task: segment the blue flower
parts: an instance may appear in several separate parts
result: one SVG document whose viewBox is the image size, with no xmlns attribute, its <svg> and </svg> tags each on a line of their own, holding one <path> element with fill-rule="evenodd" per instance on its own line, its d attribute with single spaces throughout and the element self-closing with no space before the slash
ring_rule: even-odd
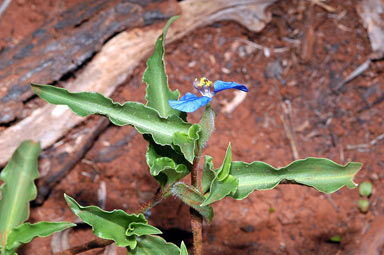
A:
<svg viewBox="0 0 384 255">
<path fill-rule="evenodd" d="M 182 97 L 178 100 L 169 100 L 169 105 L 174 109 L 185 112 L 194 112 L 199 108 L 206 105 L 211 101 L 213 96 L 217 93 L 223 90 L 230 89 L 237 89 L 243 91 L 248 92 L 248 88 L 246 86 L 239 84 L 235 82 L 226 82 L 218 80 L 214 82 L 212 87 L 212 81 L 208 80 L 208 79 L 204 77 L 199 80 L 195 79 L 193 86 L 203 95 L 199 97 L 194 94 L 188 92 Z M 213 91 L 211 90 L 213 86 Z"/>
</svg>

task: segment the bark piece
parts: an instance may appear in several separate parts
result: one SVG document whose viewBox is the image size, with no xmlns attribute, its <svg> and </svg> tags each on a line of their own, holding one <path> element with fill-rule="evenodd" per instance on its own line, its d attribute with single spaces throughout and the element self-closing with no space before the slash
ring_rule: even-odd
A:
<svg viewBox="0 0 384 255">
<path fill-rule="evenodd" d="M 85 126 L 80 126 L 81 130 L 77 129 L 70 133 L 70 134 L 63 143 L 57 145 L 42 153 L 39 163 L 40 177 L 38 181 L 38 195 L 35 201 L 36 204 L 42 204 L 54 186 L 83 158 L 86 153 L 92 146 L 95 140 L 106 128 L 109 124 L 108 119 L 97 116 L 88 121 Z"/>
<path fill-rule="evenodd" d="M 6 49 L 0 54 L 0 80 L 2 87 L 0 91 L 0 123 L 7 123 L 19 117 L 23 105 L 19 104 L 33 95 L 28 83 L 33 82 L 45 84 L 52 83 L 71 73 L 92 58 L 95 53 L 100 50 L 104 42 L 115 34 L 128 28 L 141 27 L 151 24 L 156 20 L 169 18 L 177 13 L 177 2 L 173 0 L 151 0 L 139 1 L 131 0 L 122 2 L 117 0 L 96 0 L 94 1 L 84 1 L 68 9 L 39 28 L 15 47 Z M 154 10 L 155 2 L 157 6 L 166 3 L 168 7 Z"/>
</svg>

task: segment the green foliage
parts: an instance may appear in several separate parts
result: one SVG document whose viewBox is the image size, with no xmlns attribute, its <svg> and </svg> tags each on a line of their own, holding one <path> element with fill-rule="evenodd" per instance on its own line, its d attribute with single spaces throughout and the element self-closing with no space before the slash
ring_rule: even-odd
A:
<svg viewBox="0 0 384 255">
<path fill-rule="evenodd" d="M 172 91 L 169 89 L 166 72 L 165 73 L 164 56 L 164 43 L 167 32 L 169 27 L 179 16 L 174 16 L 169 20 L 165 26 L 162 34 L 157 40 L 153 54 L 149 58 L 147 62 L 147 67 L 145 71 L 143 76 L 143 80 L 147 85 L 146 98 L 147 102 L 147 106 L 151 107 L 157 110 L 161 118 L 166 118 L 172 115 L 177 115 L 181 117 L 185 114 L 177 110 L 172 109 L 169 104 L 167 100 L 177 100 L 180 94 L 178 90 Z"/>
<path fill-rule="evenodd" d="M 149 234 L 156 234 L 161 233 L 161 231 L 147 224 L 148 223 L 143 214 L 128 214 L 122 210 L 105 211 L 96 206 L 88 206 L 84 207 L 79 205 L 75 200 L 67 195 L 65 195 L 65 198 L 72 211 L 86 223 L 91 226 L 95 235 L 101 238 L 106 239 L 113 240 L 117 246 L 124 247 L 128 246 L 133 250 L 137 244 L 137 236 Z"/>
<path fill-rule="evenodd" d="M 272 189 L 278 185 L 281 181 L 286 180 L 296 183 L 303 184 L 314 188 L 321 192 L 327 193 L 331 193 L 336 191 L 344 186 L 355 189 L 356 185 L 352 180 L 363 164 L 351 162 L 343 166 L 336 163 L 328 159 L 318 158 L 308 158 L 301 160 L 297 160 L 285 167 L 277 169 L 263 162 L 257 161 L 249 164 L 242 162 L 232 162 L 231 167 L 230 174 L 234 176 L 239 182 L 237 191 L 231 196 L 236 199 L 242 199 L 246 197 L 255 190 L 263 190 Z"/>
<path fill-rule="evenodd" d="M 372 187 L 373 189 L 372 183 L 368 182 L 364 182 L 360 184 L 359 191 L 360 195 L 367 198 L 371 196 L 372 192 Z M 359 210 L 363 213 L 367 213 L 369 208 L 370 204 L 369 200 L 365 199 L 360 199 L 358 202 L 358 206 Z"/>
<path fill-rule="evenodd" d="M 22 224 L 15 228 L 13 228 L 9 234 L 7 243 L 6 248 L 11 251 L 16 251 L 16 249 L 23 244 L 28 243 L 35 237 L 46 237 L 56 232 L 58 232 L 77 225 L 69 222 L 39 222 L 34 224 L 26 223 Z"/>
<path fill-rule="evenodd" d="M 31 84 L 34 92 L 49 103 L 68 106 L 77 115 L 85 117 L 92 114 L 106 115 L 114 125 L 133 125 L 149 142 L 146 159 L 151 174 L 160 184 L 163 190 L 162 196 L 157 202 L 172 193 L 198 212 L 209 222 L 213 217 L 213 210 L 210 204 L 227 196 L 237 199 L 243 199 L 256 190 L 274 189 L 279 183 L 291 183 L 307 185 L 325 193 L 331 193 L 345 186 L 352 188 L 356 187 L 353 178 L 362 166 L 358 163 L 349 163 L 343 166 L 327 159 L 311 158 L 295 161 L 283 168 L 275 168 L 263 162 L 256 161 L 251 163 L 232 161 L 231 145 L 229 144 L 223 163 L 215 171 L 211 156 L 205 157 L 202 181 L 202 194 L 198 189 L 179 181 L 197 166 L 197 160 L 215 128 L 215 113 L 208 103 L 199 125 L 186 122 L 186 114 L 171 108 L 167 100 L 177 100 L 180 94 L 178 90 L 170 90 L 164 64 L 164 42 L 169 27 L 178 17 L 172 17 L 157 40 L 153 54 L 148 60 L 142 81 L 147 84 L 146 95 L 147 105 L 135 102 L 116 103 L 100 94 L 87 92 L 73 93 L 61 88 L 45 85 Z M 0 245 L 2 249 L 2 255 L 12 254 L 21 243 L 29 242 L 34 236 L 44 236 L 74 225 L 70 223 L 54 223 L 22 224 L 28 217 L 29 201 L 36 196 L 36 189 L 32 181 L 37 177 L 37 156 L 41 147 L 31 142 L 25 142 L 15 153 L 10 162 L 0 175 L 4 183 L 1 188 L 2 196 L 0 203 Z M 72 197 L 64 196 L 71 210 L 85 222 L 91 226 L 96 236 L 113 241 L 119 246 L 128 248 L 128 254 L 145 255 L 189 255 L 183 241 L 180 249 L 175 245 L 167 242 L 155 234 L 161 234 L 160 230 L 148 224 L 143 214 L 128 214 L 121 210 L 105 211 L 95 206 L 81 206 Z M 360 194 L 366 197 L 370 196 L 373 184 L 363 183 L 360 187 Z M 359 207 L 362 212 L 367 212 L 369 205 L 369 200 L 359 200 Z M 334 236 L 329 240 L 340 243 L 341 236 Z M 15 177 L 22 172 L 23 177 L 19 180 Z M 275 209 L 271 207 L 268 212 L 273 213 Z"/>
<path fill-rule="evenodd" d="M 183 241 L 181 244 L 180 251 L 180 255 L 188 255 L 188 251 Z"/>
<path fill-rule="evenodd" d="M 152 226 L 145 223 L 139 222 L 134 222 L 130 224 L 126 232 L 126 235 L 129 236 L 135 235 L 138 236 L 147 235 L 158 234 L 162 234 L 162 232 L 158 229 Z"/>
<path fill-rule="evenodd" d="M 142 134 L 150 134 L 156 143 L 162 145 L 178 145 L 188 161 L 192 163 L 194 156 L 194 150 L 196 142 L 199 138 L 200 126 L 196 124 L 194 125 L 187 123 L 177 116 L 173 115 L 166 119 L 160 117 L 157 111 L 140 103 L 134 102 L 127 102 L 123 104 L 113 102 L 110 98 L 105 97 L 99 93 L 82 92 L 78 93 L 73 93 L 69 92 L 65 89 L 47 85 L 32 84 L 33 91 L 42 98 L 50 103 L 60 105 L 68 105 L 72 111 L 78 115 L 85 117 L 92 114 L 99 114 L 108 116 L 112 123 L 119 126 L 128 125 L 132 125 Z"/>
<path fill-rule="evenodd" d="M 213 210 L 211 206 L 205 206 L 200 204 L 202 204 L 204 200 L 204 196 L 195 188 L 184 183 L 179 182 L 174 185 L 173 184 L 172 191 L 171 189 L 172 194 L 178 197 L 185 203 L 196 210 L 200 214 L 208 221 L 211 221 L 213 217 Z"/>
<path fill-rule="evenodd" d="M 0 174 L 0 180 L 4 182 L 0 189 L 0 250 L 0 254 L 5 255 L 15 255 L 16 251 L 22 244 L 30 242 L 34 237 L 45 237 L 62 230 L 71 227 L 76 225 L 68 222 L 40 222 L 33 224 L 23 222 L 29 218 L 29 202 L 35 198 L 37 194 L 37 190 L 34 181 L 39 175 L 37 163 L 38 156 L 40 152 L 40 144 L 29 140 L 21 143 L 17 149 L 13 154 L 9 162 Z"/>
<path fill-rule="evenodd" d="M 180 249 L 175 245 L 171 243 L 166 242 L 163 238 L 157 236 L 149 235 L 145 235 L 147 236 L 139 237 L 137 239 L 137 245 L 135 249 L 131 250 L 128 251 L 128 254 L 137 255 L 180 255 Z"/>
<path fill-rule="evenodd" d="M 368 182 L 365 182 L 361 183 L 359 188 L 359 192 L 361 196 L 369 197 L 371 195 L 372 191 L 372 183 Z"/>
<path fill-rule="evenodd" d="M 206 198 L 201 206 L 205 206 L 210 204 L 216 201 L 220 200 L 229 195 L 232 196 L 234 192 L 236 192 L 238 185 L 239 181 L 233 176 L 232 175 L 228 175 L 224 180 L 220 181 L 215 178 L 210 187 L 210 192 L 207 198 Z"/>
<path fill-rule="evenodd" d="M 358 206 L 359 210 L 363 213 L 366 213 L 368 211 L 370 203 L 368 200 L 364 199 L 360 199 L 358 202 Z"/>
<path fill-rule="evenodd" d="M 173 184 L 188 174 L 190 165 L 189 163 L 179 157 L 176 152 L 179 147 L 191 164 L 194 158 L 196 142 L 199 137 L 200 126 L 196 125 L 189 129 L 189 132 L 177 131 L 173 134 L 172 143 L 168 143 L 173 149 L 169 146 L 161 146 L 154 143 L 152 139 L 149 139 L 149 146 L 146 155 L 146 159 L 147 163 L 150 168 L 151 175 L 153 175 L 163 188 Z M 167 100 L 177 100 L 180 94 L 178 90 L 174 91 L 170 90 L 168 85 L 167 76 L 165 72 L 164 57 L 164 42 L 169 27 L 179 16 L 175 16 L 170 19 L 165 26 L 162 34 L 158 37 L 153 54 L 147 61 L 147 67 L 144 73 L 143 80 L 147 85 L 146 95 L 147 105 L 156 110 L 161 118 L 167 118 L 174 115 L 178 116 L 184 119 L 186 117 L 185 113 L 172 109 Z M 160 145 L 166 145 L 164 143 Z"/>
<path fill-rule="evenodd" d="M 331 237 L 330 240 L 332 242 L 336 243 L 340 243 L 342 241 L 342 237 L 339 235 L 335 235 Z"/>
<path fill-rule="evenodd" d="M 231 145 L 229 144 L 227 149 L 225 158 L 221 166 L 217 172 L 217 176 L 216 176 L 218 181 L 221 181 L 227 178 L 228 177 L 231 165 L 232 159 Z"/>
<path fill-rule="evenodd" d="M 213 160 L 211 156 L 207 155 L 205 157 L 203 172 L 202 181 L 202 193 L 204 194 L 208 191 L 209 191 L 211 184 L 215 177 L 215 171 L 212 169 L 214 168 L 212 160 Z"/>
<path fill-rule="evenodd" d="M 37 167 L 37 159 L 40 152 L 40 144 L 32 141 L 23 141 L 13 154 L 9 162 L 0 174 L 0 180 L 4 182 L 0 189 L 1 194 L 0 207 L 0 245 L 2 253 L 4 253 L 10 232 L 13 228 L 18 226 L 28 219 L 29 215 L 29 202 L 35 198 L 37 194 L 36 188 L 34 181 L 39 175 Z"/>
<path fill-rule="evenodd" d="M 197 142 L 199 139 L 199 134 L 201 129 L 200 125 L 196 124 L 195 124 L 190 127 L 188 133 L 180 132 L 175 132 L 173 138 L 173 144 L 178 146 L 181 150 L 184 155 L 185 158 L 191 163 L 193 163 L 193 160 L 195 156 L 195 151 Z"/>
<path fill-rule="evenodd" d="M 181 179 L 189 173 L 190 163 L 187 161 L 180 155 L 176 153 L 168 146 L 161 146 L 154 143 L 150 141 L 146 155 L 146 159 L 147 163 L 150 168 L 150 172 L 160 184 L 164 188 L 168 186 L 173 184 Z"/>
<path fill-rule="evenodd" d="M 252 191 L 259 190 L 274 189 L 281 181 L 286 180 L 290 183 L 304 184 L 325 193 L 331 193 L 345 186 L 355 189 L 356 185 L 352 179 L 361 167 L 361 164 L 352 162 L 344 166 L 337 164 L 331 160 L 319 158 L 309 158 L 302 160 L 298 160 L 285 167 L 277 169 L 263 162 L 243 163 L 245 162 L 231 162 L 228 174 L 225 166 L 228 165 L 228 161 L 224 160 L 223 164 L 219 170 L 213 171 L 210 165 L 211 160 L 209 157 L 206 163 L 207 167 L 204 167 L 203 180 L 203 190 L 206 191 L 207 183 L 211 178 L 212 174 L 205 173 L 211 171 L 215 176 L 211 182 L 208 196 L 202 205 L 207 205 L 223 198 L 226 196 L 230 196 L 236 199 L 245 199 Z M 226 158 L 229 157 L 230 148 L 228 148 Z M 217 177 L 221 177 L 221 181 Z"/>
<path fill-rule="evenodd" d="M 224 198 L 226 196 L 235 192 L 238 186 L 238 180 L 229 174 L 231 166 L 232 153 L 231 152 L 231 145 L 229 144 L 224 160 L 221 166 L 218 170 L 214 171 L 212 169 L 210 165 L 208 168 L 211 168 L 210 171 L 215 175 L 210 185 L 209 189 L 210 193 L 204 201 L 202 206 L 205 206 L 219 200 Z"/>
</svg>

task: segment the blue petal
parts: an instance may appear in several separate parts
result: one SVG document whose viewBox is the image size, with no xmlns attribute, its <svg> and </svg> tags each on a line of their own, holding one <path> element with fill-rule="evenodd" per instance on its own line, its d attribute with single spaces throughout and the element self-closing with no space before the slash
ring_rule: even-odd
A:
<svg viewBox="0 0 384 255">
<path fill-rule="evenodd" d="M 245 86 L 235 82 L 225 82 L 220 80 L 216 80 L 214 84 L 214 91 L 215 93 L 219 92 L 223 90 L 230 89 L 237 89 L 243 91 L 248 92 L 248 88 Z"/>
<path fill-rule="evenodd" d="M 200 98 L 199 97 L 192 93 L 188 92 L 184 95 L 184 96 L 179 99 L 178 101 L 182 101 L 195 100 L 196 98 Z M 171 101 L 173 101 L 172 99 Z"/>
<path fill-rule="evenodd" d="M 174 109 L 185 112 L 193 112 L 197 110 L 199 108 L 206 105 L 210 102 L 212 98 L 203 96 L 199 97 L 193 94 L 188 92 L 183 97 L 178 100 L 170 100 L 168 101 L 170 106 Z"/>
</svg>

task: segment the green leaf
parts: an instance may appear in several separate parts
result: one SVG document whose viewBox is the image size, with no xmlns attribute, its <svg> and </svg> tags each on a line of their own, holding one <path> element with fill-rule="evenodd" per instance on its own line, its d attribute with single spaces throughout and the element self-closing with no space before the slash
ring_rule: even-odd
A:
<svg viewBox="0 0 384 255">
<path fill-rule="evenodd" d="M 232 158 L 231 148 L 231 144 L 229 144 L 227 149 L 225 158 L 221 166 L 218 171 L 217 176 L 217 180 L 220 181 L 224 180 L 229 174 Z"/>
<path fill-rule="evenodd" d="M 224 180 L 220 181 L 216 178 L 212 181 L 210 188 L 210 192 L 208 196 L 201 205 L 202 206 L 206 206 L 214 202 L 222 199 L 228 195 L 231 194 L 235 193 L 237 189 L 239 183 L 237 179 L 231 175 L 228 175 Z"/>
<path fill-rule="evenodd" d="M 190 163 L 184 159 L 184 157 L 178 154 L 168 146 L 163 146 L 155 144 L 152 139 L 148 139 L 149 143 L 148 149 L 146 155 L 146 159 L 147 163 L 150 168 L 150 172 L 160 184 L 164 188 L 175 183 L 184 177 L 189 173 L 188 167 Z"/>
<path fill-rule="evenodd" d="M 164 43 L 168 28 L 179 16 L 175 16 L 170 18 L 165 26 L 162 34 L 158 37 L 153 54 L 149 58 L 147 62 L 147 67 L 144 73 L 143 78 L 143 82 L 147 84 L 146 98 L 147 102 L 147 106 L 151 107 L 157 110 L 159 114 L 162 118 L 166 118 L 172 115 L 177 115 L 181 117 L 183 113 L 177 110 L 172 109 L 169 104 L 167 100 L 177 100 L 180 94 L 178 90 L 172 91 L 169 89 L 167 76 L 165 71 L 164 58 Z"/>
<path fill-rule="evenodd" d="M 188 134 L 183 132 L 178 132 L 174 133 L 173 142 L 173 144 L 178 145 L 184 155 L 185 158 L 191 163 L 193 163 L 193 161 L 195 154 L 195 150 L 197 142 L 199 138 L 199 134 L 201 130 L 201 129 L 200 125 L 196 124 L 195 124 L 190 127 Z"/>
<path fill-rule="evenodd" d="M 16 253 L 16 249 L 11 249 L 13 250 L 4 249 L 6 250 L 2 251 L 2 253 L 0 253 L 2 255 L 19 255 Z M 1 249 L 1 245 L 0 247 Z"/>
<path fill-rule="evenodd" d="M 35 198 L 37 194 L 36 187 L 33 181 L 39 176 L 37 161 L 40 150 L 40 144 L 32 141 L 23 141 L 13 154 L 9 162 L 0 174 L 0 180 L 4 182 L 0 189 L 0 239 L 1 253 L 4 253 L 9 234 L 11 230 L 24 222 L 29 216 L 29 202 Z"/>
<path fill-rule="evenodd" d="M 180 255 L 180 251 L 178 247 L 172 243 L 170 243 L 166 242 L 163 238 L 157 236 L 147 235 L 142 237 L 137 237 L 137 241 L 138 243 L 135 249 L 133 250 L 129 250 L 128 254 L 137 255 Z"/>
<path fill-rule="evenodd" d="M 214 111 L 211 107 L 209 103 L 205 108 L 205 109 L 204 113 L 200 122 L 201 130 L 202 128 L 199 143 L 200 147 L 200 151 L 205 147 L 208 141 L 214 130 L 215 126 L 215 119 L 216 115 Z"/>
<path fill-rule="evenodd" d="M 131 223 L 129 227 L 126 232 L 126 235 L 129 236 L 135 235 L 138 236 L 147 235 L 158 234 L 162 234 L 162 232 L 158 229 L 157 228 L 152 226 L 145 223 L 137 222 L 138 223 L 133 222 L 135 223 Z"/>
<path fill-rule="evenodd" d="M 210 184 L 209 191 L 208 195 L 201 206 L 205 206 L 221 199 L 222 199 L 229 194 L 233 193 L 236 191 L 238 184 L 238 180 L 229 174 L 231 165 L 232 155 L 231 150 L 231 146 L 229 143 L 227 150 L 225 158 L 221 166 L 218 170 L 214 171 L 213 172 L 215 176 Z M 214 166 L 208 166 L 210 168 Z"/>
<path fill-rule="evenodd" d="M 123 104 L 113 102 L 110 98 L 105 97 L 99 93 L 84 92 L 76 93 L 72 93 L 62 88 L 46 85 L 31 84 L 34 92 L 42 98 L 50 103 L 60 105 L 68 105 L 72 111 L 78 115 L 85 117 L 92 114 L 99 114 L 108 116 L 112 123 L 119 126 L 128 125 L 132 125 L 142 134 L 151 134 L 155 142 L 161 145 L 178 145 L 188 161 L 192 163 L 194 156 L 194 151 L 190 149 L 195 147 L 196 142 L 199 138 L 200 126 L 196 124 L 192 125 L 185 122 L 177 116 L 171 116 L 167 119 L 160 118 L 157 111 L 140 103 L 132 102 L 127 102 Z"/>
<path fill-rule="evenodd" d="M 211 206 L 201 206 L 204 200 L 204 196 L 195 188 L 184 183 L 180 182 L 173 185 L 172 190 L 171 189 L 172 194 L 180 198 L 184 203 L 193 208 L 200 214 L 205 218 L 206 218 L 208 222 L 212 220 L 213 216 L 213 210 Z"/>
<path fill-rule="evenodd" d="M 202 193 L 205 194 L 210 189 L 211 183 L 215 177 L 215 173 L 213 169 L 214 168 L 212 160 L 212 157 L 208 155 L 206 155 L 205 158 L 203 171 L 202 182 Z"/>
<path fill-rule="evenodd" d="M 21 245 L 30 242 L 33 238 L 38 237 L 46 237 L 56 232 L 58 232 L 77 225 L 69 222 L 39 222 L 34 224 L 28 223 L 24 223 L 13 229 L 11 231 L 9 234 L 7 243 L 6 248 L 10 250 L 15 250 Z"/>
<path fill-rule="evenodd" d="M 188 255 L 188 251 L 183 241 L 181 243 L 180 251 L 180 255 Z"/>
<path fill-rule="evenodd" d="M 237 192 L 231 195 L 234 199 L 243 199 L 255 190 L 263 190 L 275 188 L 282 180 L 286 180 L 310 186 L 324 193 L 331 193 L 336 191 L 344 186 L 355 189 L 356 185 L 353 181 L 354 176 L 360 169 L 362 165 L 361 163 L 350 162 L 344 166 L 338 164 L 328 159 L 320 158 L 307 158 L 307 159 L 295 161 L 285 167 L 277 169 L 263 162 L 254 162 L 249 164 L 242 162 L 232 162 L 231 167 L 230 174 L 234 176 L 239 182 Z"/>
<path fill-rule="evenodd" d="M 328 240 L 332 241 L 330 242 L 339 243 L 342 241 L 342 237 L 339 235 L 335 235 L 333 236 Z"/>
<path fill-rule="evenodd" d="M 361 183 L 359 188 L 359 192 L 361 196 L 369 197 L 371 195 L 372 191 L 372 183 L 368 182 L 365 182 Z"/>
<path fill-rule="evenodd" d="M 133 250 L 137 244 L 135 236 L 127 236 L 126 233 L 128 229 L 134 229 L 133 223 L 142 223 L 147 224 L 147 220 L 145 218 L 143 214 L 128 214 L 122 210 L 105 211 L 96 206 L 88 206 L 84 207 L 79 205 L 74 199 L 65 194 L 64 195 L 68 205 L 75 214 L 92 227 L 94 234 L 99 237 L 104 239 L 113 240 L 117 246 L 124 247 L 128 246 Z"/>
<path fill-rule="evenodd" d="M 368 211 L 370 203 L 368 200 L 364 199 L 360 199 L 358 202 L 358 205 L 359 209 L 362 213 L 366 213 Z"/>
</svg>

